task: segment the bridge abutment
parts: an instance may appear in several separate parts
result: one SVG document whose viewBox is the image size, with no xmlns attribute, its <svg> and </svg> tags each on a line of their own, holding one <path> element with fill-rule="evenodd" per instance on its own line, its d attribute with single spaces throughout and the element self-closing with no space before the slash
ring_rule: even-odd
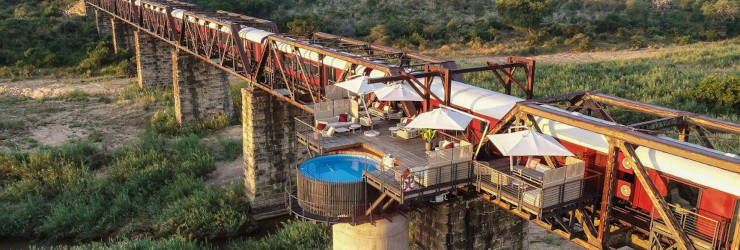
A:
<svg viewBox="0 0 740 250">
<path fill-rule="evenodd" d="M 172 75 L 174 86 L 174 95 L 176 118 L 180 124 L 184 124 L 194 122 L 204 122 L 211 118 L 224 114 L 230 118 L 233 117 L 233 107 L 228 79 L 226 72 L 208 63 L 185 52 L 177 50 L 171 51 L 172 59 Z"/>
<path fill-rule="evenodd" d="M 171 52 L 172 46 L 166 42 L 145 32 L 135 31 L 134 36 L 136 55 L 137 77 L 139 85 L 142 89 L 159 88 L 169 87 L 173 83 L 172 56 Z"/>
<path fill-rule="evenodd" d="M 525 248 L 527 228 L 527 221 L 495 205 L 476 197 L 471 199 L 450 202 L 425 208 L 416 213 L 412 226 L 413 244 L 418 249 L 521 249 Z"/>
<path fill-rule="evenodd" d="M 110 19 L 113 45 L 115 53 L 120 53 L 123 49 L 130 50 L 134 47 L 134 28 L 126 23 L 120 20 L 115 18 Z"/>
<path fill-rule="evenodd" d="M 295 135 L 294 116 L 308 115 L 304 111 L 262 90 L 256 89 L 252 90 L 242 89 L 242 109 L 244 168 L 246 193 L 251 203 L 254 219 L 263 219 L 288 214 L 286 203 L 287 199 L 286 186 L 291 178 L 295 178 L 295 166 L 308 154 L 305 147 L 296 141 Z"/>
</svg>

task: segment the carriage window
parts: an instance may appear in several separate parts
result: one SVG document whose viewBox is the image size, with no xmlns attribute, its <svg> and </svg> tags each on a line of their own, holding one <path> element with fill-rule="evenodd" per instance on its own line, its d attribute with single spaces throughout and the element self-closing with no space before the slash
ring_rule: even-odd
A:
<svg viewBox="0 0 740 250">
<path fill-rule="evenodd" d="M 291 67 L 290 59 L 287 55 L 283 54 L 282 61 L 282 65 L 284 69 L 290 69 Z"/>
<path fill-rule="evenodd" d="M 315 65 L 311 65 L 311 69 L 310 71 L 314 77 L 318 77 L 319 75 L 319 67 Z"/>
<path fill-rule="evenodd" d="M 336 82 L 337 78 L 336 74 L 336 70 L 332 67 L 328 67 L 327 65 L 326 70 L 326 76 L 327 82 L 331 81 L 332 82 Z"/>
<path fill-rule="evenodd" d="M 679 206 L 685 209 L 692 209 L 695 211 L 697 207 L 700 192 L 699 188 L 683 183 L 669 179 L 667 183 L 666 202 Z"/>
</svg>

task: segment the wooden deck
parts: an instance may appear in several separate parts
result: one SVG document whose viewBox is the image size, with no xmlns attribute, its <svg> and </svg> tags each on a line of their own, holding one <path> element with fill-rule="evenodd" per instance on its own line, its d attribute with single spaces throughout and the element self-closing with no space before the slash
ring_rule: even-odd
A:
<svg viewBox="0 0 740 250">
<path fill-rule="evenodd" d="M 425 195 L 431 195 L 448 190 L 452 188 L 467 185 L 467 183 L 442 183 L 429 187 L 425 187 L 404 193 L 400 177 L 407 168 L 426 167 L 428 163 L 426 156 L 425 141 L 420 137 L 407 139 L 391 136 L 390 127 L 395 127 L 397 121 L 383 121 L 373 129 L 381 133 L 375 137 L 368 137 L 363 134 L 371 128 L 363 127 L 353 132 L 336 133 L 331 137 L 324 137 L 316 136 L 313 131 L 298 133 L 299 141 L 315 152 L 321 154 L 328 152 L 355 149 L 361 148 L 381 157 L 389 155 L 395 158 L 395 167 L 388 170 L 380 169 L 364 173 L 367 183 L 389 196 L 389 197 L 402 203 L 404 199 L 408 199 Z"/>
<path fill-rule="evenodd" d="M 397 122 L 396 120 L 390 121 L 382 121 L 381 124 L 375 126 L 374 130 L 380 132 L 380 135 L 373 137 L 364 136 L 364 132 L 371 129 L 368 127 L 363 127 L 353 132 L 336 133 L 331 137 L 316 139 L 312 131 L 297 135 L 303 144 L 308 143 L 313 151 L 318 153 L 342 150 L 362 147 L 380 156 L 390 155 L 396 159 L 396 165 L 410 168 L 414 167 L 425 166 L 426 164 L 425 142 L 419 137 L 411 139 L 405 139 L 397 137 L 392 137 L 389 128 L 395 126 Z"/>
</svg>

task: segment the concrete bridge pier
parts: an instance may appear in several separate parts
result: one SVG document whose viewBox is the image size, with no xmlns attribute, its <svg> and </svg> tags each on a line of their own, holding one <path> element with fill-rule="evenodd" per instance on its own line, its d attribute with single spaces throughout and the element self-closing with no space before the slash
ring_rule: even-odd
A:
<svg viewBox="0 0 740 250">
<path fill-rule="evenodd" d="M 112 16 L 105 12 L 97 9 L 95 9 L 94 14 L 95 12 L 96 27 L 99 35 L 100 34 L 111 34 L 112 30 Z"/>
<path fill-rule="evenodd" d="M 171 51 L 172 59 L 172 75 L 174 86 L 174 95 L 176 118 L 180 124 L 195 122 L 204 122 L 211 118 L 224 114 L 230 118 L 233 117 L 233 107 L 228 79 L 226 72 L 208 63 L 185 52 L 177 50 Z"/>
<path fill-rule="evenodd" d="M 525 249 L 528 222 L 521 218 L 508 212 L 504 209 L 476 197 L 470 199 L 454 201 L 425 208 L 415 214 L 411 228 L 413 240 L 413 244 L 416 249 Z"/>
<path fill-rule="evenodd" d="M 115 53 L 120 53 L 123 49 L 130 50 L 134 48 L 135 41 L 134 36 L 134 28 L 126 23 L 120 20 L 115 18 L 110 19 L 112 33 L 112 37 L 113 45 Z"/>
<path fill-rule="evenodd" d="M 115 52 L 118 53 L 124 49 L 133 49 L 135 44 L 134 33 L 134 28 L 122 21 L 103 11 L 95 9 L 94 12 L 96 23 L 97 32 L 102 35 L 111 34 Z M 86 11 L 90 11 L 91 6 L 86 6 Z"/>
<path fill-rule="evenodd" d="M 308 155 L 306 148 L 296 140 L 294 117 L 308 115 L 306 112 L 262 90 L 256 89 L 242 89 L 242 111 L 244 166 L 246 194 L 250 201 L 254 218 L 258 220 L 288 214 L 286 189 L 290 179 L 295 178 L 295 166 Z"/>
<path fill-rule="evenodd" d="M 399 214 L 388 219 L 382 219 L 375 222 L 375 224 L 367 223 L 353 226 L 349 224 L 344 223 L 332 225 L 332 249 L 373 250 L 400 250 L 409 248 L 409 220 Z M 419 248 L 422 249 L 430 249 L 428 248 Z"/>
<path fill-rule="evenodd" d="M 145 32 L 135 31 L 134 34 L 137 74 L 137 79 L 140 88 L 145 89 L 169 87 L 173 82 L 173 73 L 172 56 L 171 51 L 173 47 L 166 42 Z"/>
</svg>

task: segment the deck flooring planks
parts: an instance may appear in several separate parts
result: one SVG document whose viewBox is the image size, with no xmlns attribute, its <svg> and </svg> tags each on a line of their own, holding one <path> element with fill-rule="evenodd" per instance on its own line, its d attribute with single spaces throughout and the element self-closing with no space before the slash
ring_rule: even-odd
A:
<svg viewBox="0 0 740 250">
<path fill-rule="evenodd" d="M 425 166 L 427 163 L 426 156 L 425 143 L 421 138 L 405 139 L 391 136 L 390 127 L 394 127 L 396 123 L 388 121 L 384 121 L 374 127 L 374 130 L 381 133 L 375 137 L 370 137 L 364 136 L 364 132 L 370 130 L 368 126 L 353 132 L 336 133 L 331 137 L 321 138 L 320 144 L 310 131 L 305 137 L 308 142 L 321 148 L 325 152 L 363 146 L 374 152 L 386 155 L 390 155 L 395 158 L 397 164 L 409 168 L 414 167 Z"/>
</svg>

